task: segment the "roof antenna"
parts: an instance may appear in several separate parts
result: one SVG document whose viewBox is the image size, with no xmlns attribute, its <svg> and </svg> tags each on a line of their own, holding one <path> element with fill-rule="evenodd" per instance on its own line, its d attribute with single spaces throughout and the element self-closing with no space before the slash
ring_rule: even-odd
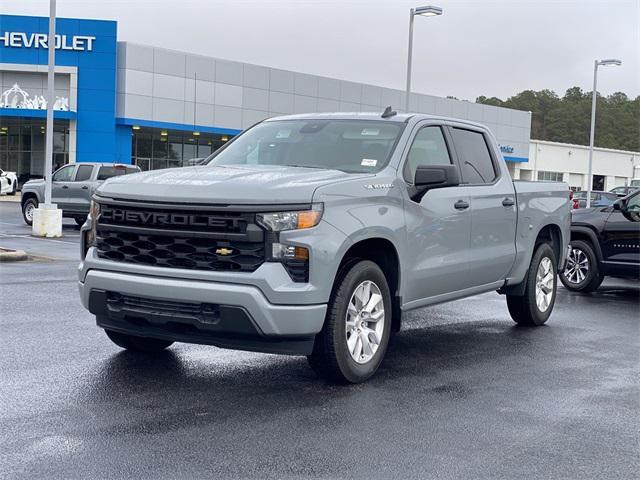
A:
<svg viewBox="0 0 640 480">
<path fill-rule="evenodd" d="M 389 118 L 394 116 L 397 115 L 397 112 L 393 110 L 391 106 L 387 106 L 381 116 L 383 118 Z"/>
</svg>

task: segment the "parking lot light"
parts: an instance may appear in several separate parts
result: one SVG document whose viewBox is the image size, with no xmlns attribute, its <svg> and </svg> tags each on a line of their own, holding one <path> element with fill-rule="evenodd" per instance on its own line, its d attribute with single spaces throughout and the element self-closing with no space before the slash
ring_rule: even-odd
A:
<svg viewBox="0 0 640 480">
<path fill-rule="evenodd" d="M 597 78 L 598 66 L 610 66 L 608 65 L 620 66 L 623 62 L 618 59 L 603 59 L 603 60 L 594 60 L 594 74 L 592 96 L 591 124 L 590 127 L 590 137 L 588 163 L 587 193 L 586 200 L 586 208 L 590 208 L 591 204 L 591 194 L 593 187 L 593 153 L 594 145 L 595 123 L 597 91 Z"/>
<path fill-rule="evenodd" d="M 419 15 L 426 17 L 439 16 L 443 14 L 443 9 L 439 7 L 430 5 L 431 6 L 423 6 L 410 9 L 409 37 L 408 44 L 408 57 L 407 68 L 406 89 L 405 108 L 405 112 L 409 112 L 409 100 L 411 88 L 412 51 L 413 37 L 413 27 L 414 17 Z"/>
</svg>

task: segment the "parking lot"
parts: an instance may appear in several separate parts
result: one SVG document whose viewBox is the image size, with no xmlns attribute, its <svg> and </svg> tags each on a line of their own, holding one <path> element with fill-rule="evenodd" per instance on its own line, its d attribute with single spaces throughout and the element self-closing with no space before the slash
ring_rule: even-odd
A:
<svg viewBox="0 0 640 480">
<path fill-rule="evenodd" d="M 637 478 L 640 462 L 638 455 L 639 407 L 640 288 L 638 283 L 608 278 L 596 294 L 582 295 L 560 290 L 553 316 L 546 326 L 534 329 L 518 327 L 510 320 L 503 296 L 493 293 L 405 314 L 404 328 L 394 339 L 379 373 L 365 384 L 337 387 L 317 378 L 303 358 L 230 351 L 212 347 L 178 344 L 158 356 L 138 356 L 117 349 L 95 325 L 92 317 L 79 303 L 76 285 L 79 231 L 72 220 L 65 220 L 63 239 L 35 239 L 22 221 L 18 203 L 4 201 L 0 203 L 0 246 L 27 250 L 33 257 L 30 261 L 0 264 L 0 478 L 301 478 Z"/>
</svg>

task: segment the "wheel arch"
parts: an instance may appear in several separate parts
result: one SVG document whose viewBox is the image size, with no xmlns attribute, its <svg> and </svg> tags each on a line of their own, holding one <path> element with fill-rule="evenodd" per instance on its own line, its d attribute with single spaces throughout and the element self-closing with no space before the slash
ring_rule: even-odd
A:
<svg viewBox="0 0 640 480">
<path fill-rule="evenodd" d="M 558 225 L 551 223 L 542 227 L 538 233 L 534 245 L 534 252 L 538 245 L 542 243 L 549 243 L 551 246 L 556 256 L 556 261 L 560 263 L 557 264 L 559 270 L 560 264 L 563 254 L 561 250 L 562 242 L 562 231 Z"/>
<path fill-rule="evenodd" d="M 40 204 L 40 200 L 35 192 L 31 191 L 29 191 L 23 193 L 21 199 L 21 208 L 24 208 L 25 203 L 30 199 L 35 199 Z"/>
<path fill-rule="evenodd" d="M 391 240 L 381 237 L 370 237 L 359 240 L 351 245 L 343 255 L 340 262 L 336 276 L 336 280 L 341 271 L 351 263 L 358 260 L 368 260 L 372 261 L 378 265 L 384 273 L 388 283 L 392 299 L 392 327 L 393 331 L 399 331 L 401 324 L 401 311 L 400 307 L 401 303 L 400 291 L 401 277 L 401 267 L 399 254 L 395 246 Z"/>
<path fill-rule="evenodd" d="M 561 267 L 563 255 L 562 248 L 562 231 L 559 225 L 552 223 L 547 223 L 539 229 L 531 248 L 530 254 L 528 254 L 525 261 L 527 266 L 527 273 L 538 246 L 543 243 L 549 243 L 555 255 L 557 263 L 556 267 L 559 271 Z M 498 290 L 498 293 L 516 296 L 520 296 L 524 295 L 528 275 L 525 273 L 524 278 L 519 283 L 507 285 Z"/>
<path fill-rule="evenodd" d="M 571 240 L 580 240 L 585 241 L 591 245 L 594 250 L 598 262 L 601 262 L 603 258 L 599 240 L 597 234 L 591 228 L 583 226 L 572 226 L 571 231 Z"/>
</svg>

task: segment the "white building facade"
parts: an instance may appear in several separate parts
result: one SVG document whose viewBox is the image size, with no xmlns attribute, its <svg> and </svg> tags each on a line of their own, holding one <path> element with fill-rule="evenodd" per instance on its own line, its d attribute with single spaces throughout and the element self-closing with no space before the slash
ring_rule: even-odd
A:
<svg viewBox="0 0 640 480">
<path fill-rule="evenodd" d="M 570 144 L 536 140 L 531 140 L 529 146 L 528 162 L 508 163 L 509 169 L 514 179 L 564 181 L 575 191 L 588 189 L 588 162 L 589 150 L 588 146 Z M 640 179 L 640 152 L 600 148 L 595 148 L 593 156 L 593 190 L 610 190 L 615 187 L 628 185 L 632 179 Z"/>
</svg>

